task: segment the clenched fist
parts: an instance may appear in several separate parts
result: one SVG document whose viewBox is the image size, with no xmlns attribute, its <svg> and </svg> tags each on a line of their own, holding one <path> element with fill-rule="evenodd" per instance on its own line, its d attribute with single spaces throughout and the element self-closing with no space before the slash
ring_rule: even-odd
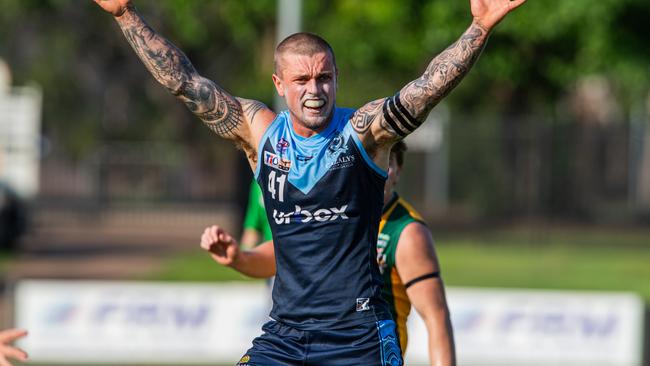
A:
<svg viewBox="0 0 650 366">
<path fill-rule="evenodd" d="M 507 14 L 523 4 L 527 0 L 470 0 L 471 6 L 471 11 L 474 18 L 479 24 L 487 30 L 490 30 L 500 22 Z"/>
<path fill-rule="evenodd" d="M 94 0 L 94 2 L 107 12 L 117 17 L 121 16 L 126 10 L 128 6 L 131 2 L 131 0 Z"/>
<path fill-rule="evenodd" d="M 201 248 L 209 252 L 215 261 L 222 265 L 229 266 L 235 262 L 240 252 L 237 241 L 233 237 L 218 226 L 214 225 L 205 229 L 202 235 L 200 244 Z"/>
</svg>

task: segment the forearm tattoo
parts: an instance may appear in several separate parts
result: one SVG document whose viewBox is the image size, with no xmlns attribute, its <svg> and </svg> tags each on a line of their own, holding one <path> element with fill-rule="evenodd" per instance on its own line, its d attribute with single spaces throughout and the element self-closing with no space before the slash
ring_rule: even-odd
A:
<svg viewBox="0 0 650 366">
<path fill-rule="evenodd" d="M 205 78 L 201 77 L 184 54 L 170 42 L 158 35 L 137 13 L 134 7 L 130 5 L 126 12 L 118 20 L 119 25 L 132 48 L 156 80 L 185 103 L 188 108 L 196 115 L 212 130 L 219 135 L 226 138 L 235 138 L 237 130 L 244 120 L 241 105 L 231 96 L 213 82 Z"/>
<path fill-rule="evenodd" d="M 458 85 L 463 78 L 469 71 L 478 58 L 487 40 L 488 32 L 478 24 L 473 23 L 461 38 L 432 60 L 422 76 L 407 85 L 393 97 L 385 99 L 382 108 L 383 118 L 381 122 L 382 128 L 396 136 L 403 137 L 414 131 L 426 118 L 431 109 L 443 99 L 452 89 Z"/>
</svg>

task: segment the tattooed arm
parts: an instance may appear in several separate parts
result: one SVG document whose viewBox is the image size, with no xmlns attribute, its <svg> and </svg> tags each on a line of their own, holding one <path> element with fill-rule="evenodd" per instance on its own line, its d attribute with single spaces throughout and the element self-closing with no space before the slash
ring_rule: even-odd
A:
<svg viewBox="0 0 650 366">
<path fill-rule="evenodd" d="M 184 53 L 167 40 L 157 34 L 144 20 L 137 12 L 130 0 L 93 0 L 102 8 L 113 15 L 132 48 L 156 80 L 177 97 L 214 132 L 224 138 L 237 141 L 237 143 L 243 145 L 245 150 L 254 145 L 251 140 L 249 125 L 253 123 L 256 117 L 270 113 L 269 109 L 261 102 L 234 97 L 212 81 L 199 75 Z M 250 158 L 255 155 L 247 151 Z M 268 115 L 262 118 L 268 119 Z"/>
<path fill-rule="evenodd" d="M 387 139 L 402 138 L 414 131 L 427 117 L 431 109 L 441 101 L 451 90 L 455 88 L 469 71 L 478 58 L 484 47 L 488 37 L 488 31 L 474 21 L 464 34 L 453 44 L 432 60 L 421 77 L 409 83 L 393 96 L 384 100 L 383 99 L 379 132 L 383 134 Z"/>
<path fill-rule="evenodd" d="M 408 135 L 421 125 L 433 107 L 439 103 L 452 89 L 456 87 L 471 68 L 478 58 L 486 43 L 491 30 L 508 13 L 525 2 L 527 0 L 471 0 L 471 7 L 474 20 L 464 34 L 454 43 L 432 60 L 422 76 L 406 85 L 395 96 L 374 101 L 360 108 L 352 118 L 351 123 L 371 152 L 382 146 L 391 146 L 393 142 Z"/>
</svg>

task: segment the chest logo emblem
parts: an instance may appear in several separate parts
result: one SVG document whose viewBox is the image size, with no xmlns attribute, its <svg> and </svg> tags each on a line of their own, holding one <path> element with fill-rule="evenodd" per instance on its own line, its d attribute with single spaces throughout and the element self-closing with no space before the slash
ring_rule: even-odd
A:
<svg viewBox="0 0 650 366">
<path fill-rule="evenodd" d="M 264 151 L 264 164 L 270 167 L 278 169 L 288 173 L 291 167 L 291 161 L 283 158 L 277 155 L 267 151 Z"/>
<path fill-rule="evenodd" d="M 343 136 L 339 133 L 332 139 L 328 146 L 328 154 L 333 155 L 337 154 L 338 153 L 344 153 L 347 151 L 347 147 L 345 144 L 345 140 Z"/>
<path fill-rule="evenodd" d="M 276 145 L 276 149 L 277 151 L 281 156 L 286 152 L 290 145 L 288 141 L 283 137 L 282 136 Z"/>
</svg>

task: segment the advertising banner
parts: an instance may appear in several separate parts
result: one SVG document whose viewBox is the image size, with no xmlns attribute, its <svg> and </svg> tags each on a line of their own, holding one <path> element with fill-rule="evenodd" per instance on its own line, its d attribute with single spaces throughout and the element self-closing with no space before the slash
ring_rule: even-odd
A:
<svg viewBox="0 0 650 366">
<path fill-rule="evenodd" d="M 17 286 L 15 294 L 16 326 L 29 330 L 29 336 L 19 345 L 29 352 L 31 362 L 130 364 L 184 364 L 222 362 L 235 363 L 251 345 L 251 341 L 261 333 L 261 326 L 267 320 L 270 307 L 270 292 L 264 284 L 206 285 L 196 284 L 75 281 L 21 281 Z"/>
<path fill-rule="evenodd" d="M 57 281 L 20 281 L 15 290 L 15 325 L 29 330 L 29 336 L 19 344 L 28 351 L 33 362 L 73 364 L 233 364 L 243 355 L 268 319 L 270 308 L 270 290 L 262 283 L 209 284 L 138 282 Z M 463 366 L 568 366 L 641 366 L 644 303 L 637 295 L 624 293 L 597 293 L 572 291 L 517 290 L 448 288 L 447 293 L 455 336 L 458 365 Z M 428 365 L 427 331 L 422 320 L 414 309 L 409 319 L 409 343 L 406 354 L 406 365 Z"/>
<path fill-rule="evenodd" d="M 450 288 L 447 293 L 454 331 L 459 365 L 532 366 L 542 365 L 575 366 L 641 366 L 642 346 L 644 302 L 635 294 L 568 291 L 514 290 Z M 427 364 L 427 333 L 421 319 L 414 310 L 409 318 L 409 345 L 407 349 L 407 364 Z"/>
</svg>

